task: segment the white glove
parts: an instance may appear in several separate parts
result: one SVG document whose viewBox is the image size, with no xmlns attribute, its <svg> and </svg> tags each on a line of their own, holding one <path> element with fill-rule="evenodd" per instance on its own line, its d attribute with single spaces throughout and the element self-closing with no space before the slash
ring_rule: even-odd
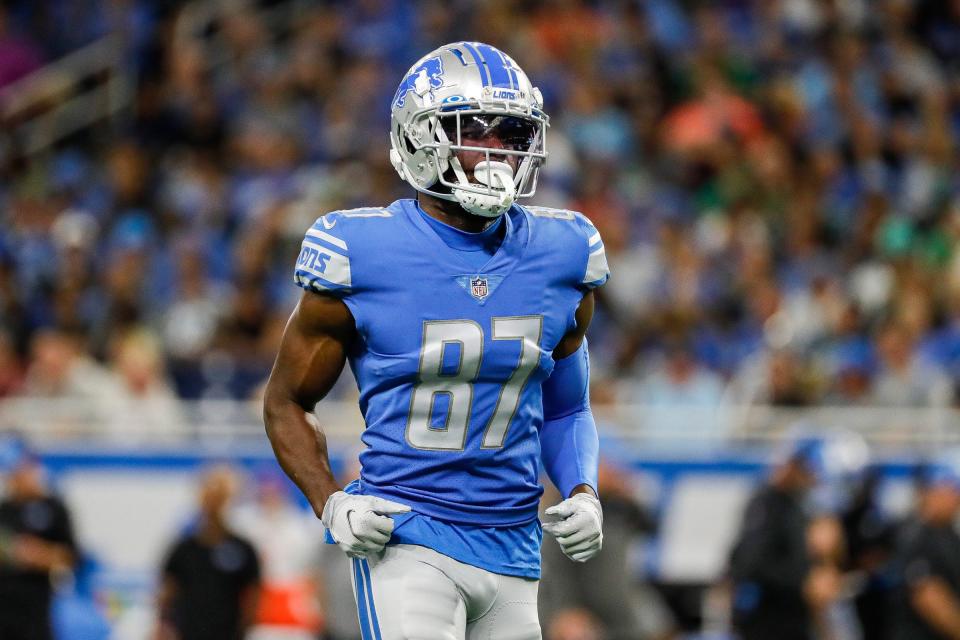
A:
<svg viewBox="0 0 960 640">
<path fill-rule="evenodd" d="M 321 521 L 342 550 L 352 558 L 362 557 L 380 552 L 390 539 L 394 526 L 394 521 L 388 515 L 405 513 L 411 510 L 409 506 L 372 496 L 352 495 L 339 491 L 329 496 L 322 512 Z"/>
<path fill-rule="evenodd" d="M 549 516 L 559 516 L 559 520 L 543 524 L 543 529 L 555 537 L 564 554 L 574 561 L 584 562 L 596 555 L 601 550 L 603 537 L 602 532 L 602 509 L 598 498 L 586 493 L 579 493 L 549 508 L 544 513 Z"/>
</svg>

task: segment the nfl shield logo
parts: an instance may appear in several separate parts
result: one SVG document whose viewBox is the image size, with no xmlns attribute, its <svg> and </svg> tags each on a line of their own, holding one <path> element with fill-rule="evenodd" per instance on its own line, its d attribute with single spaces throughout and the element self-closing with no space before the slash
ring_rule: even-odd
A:
<svg viewBox="0 0 960 640">
<path fill-rule="evenodd" d="M 477 300 L 483 300 L 489 294 L 488 282 L 487 277 L 477 277 L 470 279 L 470 287 L 471 293 Z"/>
</svg>

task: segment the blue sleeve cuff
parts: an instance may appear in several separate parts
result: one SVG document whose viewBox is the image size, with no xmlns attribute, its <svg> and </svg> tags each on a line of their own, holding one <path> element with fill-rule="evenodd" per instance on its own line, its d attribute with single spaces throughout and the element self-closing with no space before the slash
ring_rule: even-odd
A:
<svg viewBox="0 0 960 640">
<path fill-rule="evenodd" d="M 556 362 L 553 372 L 543 385 L 544 422 L 540 434 L 542 462 L 547 475 L 565 498 L 580 484 L 587 484 L 597 491 L 597 482 L 599 458 L 599 438 L 589 402 L 589 357 L 587 344 L 585 339 L 583 345 L 573 354 Z"/>
<path fill-rule="evenodd" d="M 569 497 L 574 488 L 584 483 L 598 492 L 599 441 L 595 422 L 591 411 L 588 407 L 580 412 L 545 422 L 541 431 L 541 454 L 544 468 L 548 476 L 564 498 Z"/>
</svg>

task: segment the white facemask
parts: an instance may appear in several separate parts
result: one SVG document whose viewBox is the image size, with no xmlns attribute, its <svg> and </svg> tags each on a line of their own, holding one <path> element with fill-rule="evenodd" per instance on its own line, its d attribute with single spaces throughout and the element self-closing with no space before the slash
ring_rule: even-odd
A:
<svg viewBox="0 0 960 640">
<path fill-rule="evenodd" d="M 507 211 L 512 205 L 516 198 L 513 169 L 508 163 L 497 161 L 480 161 L 474 169 L 473 174 L 477 183 L 491 187 L 493 191 L 489 194 L 475 193 L 453 187 L 452 192 L 458 202 L 465 210 L 474 215 L 491 218 L 497 217 Z"/>
</svg>

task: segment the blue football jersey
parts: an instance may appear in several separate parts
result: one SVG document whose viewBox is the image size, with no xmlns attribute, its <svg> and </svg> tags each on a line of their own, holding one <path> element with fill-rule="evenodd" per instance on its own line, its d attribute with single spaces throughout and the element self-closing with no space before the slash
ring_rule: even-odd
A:
<svg viewBox="0 0 960 640">
<path fill-rule="evenodd" d="M 472 268 L 459 252 L 447 245 L 411 200 L 399 200 L 388 207 L 333 212 L 322 217 L 307 231 L 296 266 L 295 281 L 306 290 L 342 298 L 355 318 L 358 336 L 348 358 L 360 389 L 360 408 L 366 423 L 358 491 L 411 505 L 415 512 L 452 524 L 504 527 L 534 522 L 542 489 L 538 481 L 540 459 L 539 430 L 543 421 L 541 385 L 553 369 L 552 352 L 564 335 L 575 327 L 574 315 L 584 292 L 607 281 L 608 272 L 602 241 L 594 226 L 581 213 L 515 205 L 505 215 L 504 239 L 492 257 L 480 269 Z"/>
</svg>

